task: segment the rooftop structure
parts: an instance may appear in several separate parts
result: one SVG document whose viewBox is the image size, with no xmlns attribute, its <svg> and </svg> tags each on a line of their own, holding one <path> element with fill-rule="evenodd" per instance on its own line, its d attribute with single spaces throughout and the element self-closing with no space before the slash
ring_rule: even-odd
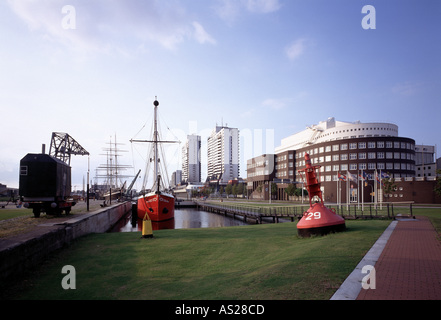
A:
<svg viewBox="0 0 441 320">
<path fill-rule="evenodd" d="M 332 117 L 318 123 L 319 124 L 309 126 L 304 130 L 281 140 L 281 146 L 275 148 L 275 154 L 290 150 L 296 150 L 313 145 L 329 141 L 368 137 L 398 137 L 398 126 L 394 124 L 377 122 L 378 123 L 361 123 L 360 121 L 350 122 L 337 121 Z"/>
</svg>

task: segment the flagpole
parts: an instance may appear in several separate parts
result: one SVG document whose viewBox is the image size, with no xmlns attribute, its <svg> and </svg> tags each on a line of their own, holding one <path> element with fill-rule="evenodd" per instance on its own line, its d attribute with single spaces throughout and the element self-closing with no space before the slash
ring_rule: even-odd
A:
<svg viewBox="0 0 441 320">
<path fill-rule="evenodd" d="M 360 195 L 359 188 L 360 190 L 359 181 L 360 183 L 359 172 L 361 171 L 357 170 L 357 181 L 356 179 L 357 183 L 357 209 L 361 208 L 360 207 L 360 199 L 359 201 L 360 196 L 358 195 Z"/>
<path fill-rule="evenodd" d="M 340 208 L 339 203 L 340 205 L 339 196 L 339 184 L 340 178 L 340 174 L 338 171 L 337 180 L 337 204 L 338 208 Z"/>
<path fill-rule="evenodd" d="M 374 197 L 375 209 L 377 209 L 377 205 L 378 185 L 377 186 L 378 182 L 378 176 L 377 169 L 375 169 L 374 186 Z"/>
<path fill-rule="evenodd" d="M 364 214 L 364 193 L 365 179 L 363 170 L 361 170 L 362 174 L 361 176 L 362 178 L 362 187 L 361 185 L 362 191 L 362 211 Z"/>
<path fill-rule="evenodd" d="M 346 208 L 348 211 L 349 203 L 349 179 L 350 181 L 349 176 L 349 171 L 347 171 L 346 187 Z"/>
<path fill-rule="evenodd" d="M 380 178 L 379 180 L 380 184 L 381 198 L 379 199 L 380 205 L 380 210 L 382 210 L 383 195 L 382 182 L 382 170 L 380 170 Z"/>
</svg>

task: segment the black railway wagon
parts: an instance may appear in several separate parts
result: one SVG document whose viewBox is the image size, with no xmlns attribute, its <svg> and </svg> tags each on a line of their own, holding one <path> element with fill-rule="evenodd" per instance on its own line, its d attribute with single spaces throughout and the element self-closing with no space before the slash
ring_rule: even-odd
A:
<svg viewBox="0 0 441 320">
<path fill-rule="evenodd" d="M 75 203 L 67 200 L 71 193 L 71 167 L 64 162 L 47 154 L 27 154 L 20 162 L 19 193 L 26 207 L 32 208 L 35 216 L 39 217 L 41 211 L 45 211 L 48 214 L 59 214 L 64 210 L 69 214 L 71 207 Z"/>
</svg>

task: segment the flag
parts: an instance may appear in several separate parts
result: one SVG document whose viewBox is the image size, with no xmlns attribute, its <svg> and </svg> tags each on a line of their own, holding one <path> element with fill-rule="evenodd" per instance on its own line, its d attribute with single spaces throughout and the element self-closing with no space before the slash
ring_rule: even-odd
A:
<svg viewBox="0 0 441 320">
<path fill-rule="evenodd" d="M 348 170 L 348 179 L 352 181 L 357 181 L 357 175 L 351 174 Z"/>
<path fill-rule="evenodd" d="M 382 180 L 380 180 L 380 177 L 376 171 L 376 178 L 377 182 L 384 186 L 384 182 L 383 184 Z M 381 171 L 380 175 L 383 176 L 383 174 Z"/>
<path fill-rule="evenodd" d="M 381 176 L 382 180 L 384 178 L 390 178 L 389 174 L 385 173 L 386 172 L 381 172 Z"/>
<path fill-rule="evenodd" d="M 338 179 L 342 181 L 346 181 L 346 176 L 342 174 L 339 172 L 338 175 Z"/>
</svg>

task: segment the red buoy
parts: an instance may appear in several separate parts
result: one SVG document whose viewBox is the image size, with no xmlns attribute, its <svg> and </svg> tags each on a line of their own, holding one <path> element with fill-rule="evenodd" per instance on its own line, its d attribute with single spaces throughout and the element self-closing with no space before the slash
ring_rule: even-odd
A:
<svg viewBox="0 0 441 320">
<path fill-rule="evenodd" d="M 316 169 L 320 168 L 320 166 L 312 166 L 310 157 L 308 153 L 305 153 L 305 158 L 306 168 L 298 171 L 300 174 L 304 173 L 306 177 L 306 185 L 309 195 L 310 207 L 304 214 L 301 220 L 298 222 L 297 227 L 299 236 L 306 237 L 313 235 L 323 235 L 334 232 L 340 232 L 346 230 L 345 221 L 342 217 L 338 216 L 334 211 L 326 207 L 323 202 L 322 193 L 316 172 Z M 318 197 L 321 202 L 312 203 L 314 197 Z"/>
</svg>

